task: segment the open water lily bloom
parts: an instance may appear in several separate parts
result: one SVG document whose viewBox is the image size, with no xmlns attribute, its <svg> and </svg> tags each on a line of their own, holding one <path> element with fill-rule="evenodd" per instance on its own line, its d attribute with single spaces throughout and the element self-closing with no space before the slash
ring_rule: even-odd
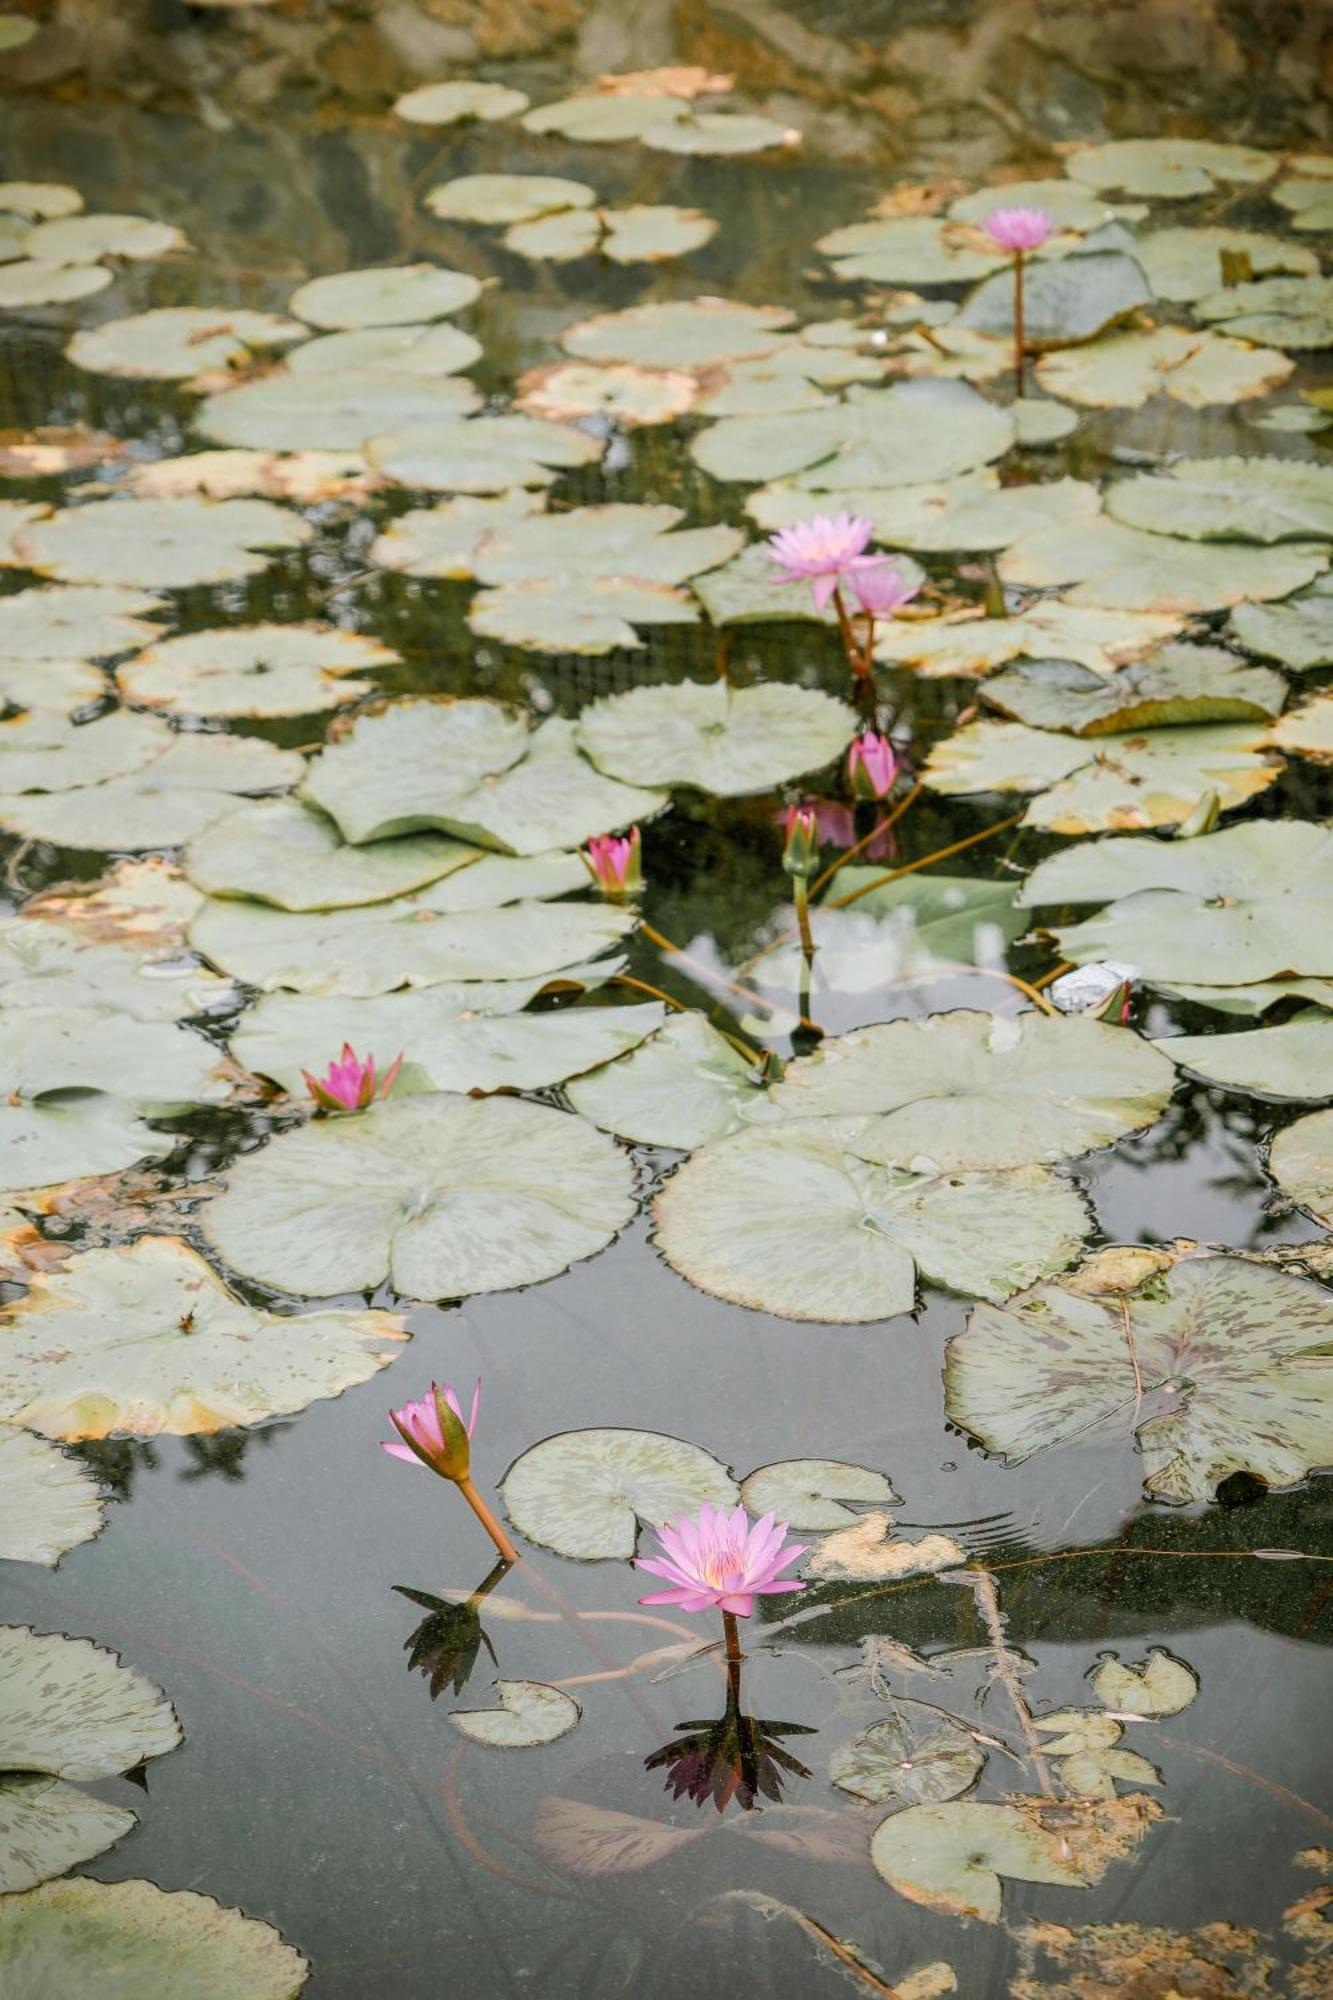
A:
<svg viewBox="0 0 1333 2000">
<path fill-rule="evenodd" d="M 742 1504 L 731 1511 L 705 1504 L 696 1518 L 685 1516 L 657 1531 L 662 1557 L 636 1558 L 636 1566 L 669 1582 L 672 1588 L 640 1598 L 642 1605 L 672 1605 L 694 1613 L 716 1608 L 740 1617 L 752 1614 L 755 1596 L 799 1591 L 806 1586 L 800 1580 L 780 1577 L 780 1572 L 805 1553 L 808 1546 L 785 1542 L 788 1527 L 769 1513 L 752 1524 Z"/>
<path fill-rule="evenodd" d="M 475 1387 L 468 1418 L 464 1420 L 459 1397 L 451 1384 L 432 1385 L 428 1395 L 390 1411 L 390 1420 L 399 1434 L 398 1439 L 381 1441 L 382 1450 L 411 1464 L 423 1464 L 446 1478 L 457 1481 L 468 1476 L 470 1470 L 468 1444 L 474 1434 L 478 1417 L 481 1381 Z M 453 1428 L 443 1416 L 442 1405 L 451 1413 L 463 1435 L 447 1435 Z"/>
<path fill-rule="evenodd" d="M 376 1062 L 372 1054 L 363 1063 L 349 1043 L 344 1043 L 340 1057 L 330 1063 L 324 1075 L 318 1078 L 306 1070 L 301 1071 L 310 1095 L 320 1109 L 335 1111 L 353 1111 L 367 1108 L 377 1097 L 384 1098 L 389 1094 L 402 1066 L 403 1054 L 399 1054 L 381 1080 L 377 1080 Z"/>
<path fill-rule="evenodd" d="M 780 570 L 774 583 L 809 581 L 817 610 L 826 608 L 841 580 L 888 565 L 888 557 L 867 555 L 866 551 L 875 526 L 870 518 L 853 516 L 844 511 L 835 516 L 816 515 L 809 521 L 798 523 L 771 536 L 767 545 Z"/>
<path fill-rule="evenodd" d="M 1032 207 L 998 207 L 985 218 L 983 227 L 997 247 L 1012 253 L 1024 254 L 1040 248 L 1055 233 L 1056 223 L 1046 211 Z"/>
</svg>

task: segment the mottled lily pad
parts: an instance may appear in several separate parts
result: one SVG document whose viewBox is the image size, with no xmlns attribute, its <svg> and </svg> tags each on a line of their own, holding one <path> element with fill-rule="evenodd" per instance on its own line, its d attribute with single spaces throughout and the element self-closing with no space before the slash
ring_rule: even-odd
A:
<svg viewBox="0 0 1333 2000">
<path fill-rule="evenodd" d="M 103 1504 L 98 1483 L 80 1463 L 49 1442 L 23 1430 L 0 1425 L 0 1560 L 31 1562 L 53 1568 L 70 1548 L 94 1538 L 103 1526 Z"/>
<path fill-rule="evenodd" d="M 1333 1097 L 1333 1015 L 1322 1009 L 1310 1009 L 1281 1024 L 1239 1033 L 1169 1037 L 1155 1044 L 1179 1067 L 1222 1087 L 1269 1099 L 1307 1101 Z"/>
<path fill-rule="evenodd" d="M 795 316 L 788 308 L 756 306 L 715 298 L 701 298 L 690 301 L 659 302 L 596 316 L 566 327 L 559 340 L 566 352 L 584 360 L 622 362 L 692 371 L 744 357 L 764 355 L 780 345 Z"/>
<path fill-rule="evenodd" d="M 670 1017 L 662 1028 L 633 1051 L 602 1067 L 590 1069 L 567 1086 L 566 1095 L 576 1111 L 602 1128 L 636 1143 L 688 1151 L 765 1114 L 768 1099 L 747 1059 L 699 1014 L 692 1010 Z"/>
<path fill-rule="evenodd" d="M 945 1387 L 947 1416 L 1012 1464 L 1050 1447 L 1086 1440 L 1095 1431 L 1136 1439 L 1148 1496 L 1174 1502 L 1209 1501 L 1222 1481 L 1241 1471 L 1280 1489 L 1333 1462 L 1333 1373 L 1328 1366 L 1328 1293 L 1323 1287 L 1269 1266 L 1235 1257 L 1203 1255 L 1155 1268 L 1132 1292 L 1054 1281 L 1001 1305 L 979 1305 L 947 1350 Z"/>
<path fill-rule="evenodd" d="M 499 1679 L 495 1684 L 502 1706 L 485 1710 L 454 1710 L 448 1719 L 471 1741 L 497 1748 L 528 1748 L 546 1745 L 569 1733 L 581 1719 L 581 1708 L 574 1698 L 556 1687 L 532 1681 Z"/>
<path fill-rule="evenodd" d="M 271 314 L 233 308 L 175 307 L 158 309 L 107 322 L 75 334 L 66 349 L 67 358 L 90 373 L 135 379 L 184 379 L 211 368 L 225 368 L 254 349 L 264 349 L 305 340 L 308 329 L 298 321 Z"/>
<path fill-rule="evenodd" d="M 1002 1878 L 1074 1888 L 1092 1886 L 1117 1852 L 1125 1852 L 1140 1838 L 1147 1822 L 1136 1800 L 1123 1802 L 1136 1810 L 1123 1824 L 1118 1845 L 1113 1847 L 1105 1832 L 1084 1822 L 1072 1836 L 1067 1813 L 1053 1803 L 994 1804 L 954 1799 L 943 1803 L 915 1805 L 888 1818 L 876 1829 L 871 1848 L 871 1861 L 885 1880 L 905 1898 L 940 1914 L 999 1923 L 1002 1903 Z"/>
<path fill-rule="evenodd" d="M 1269 1171 L 1278 1185 L 1292 1200 L 1308 1210 L 1326 1227 L 1333 1228 L 1333 1111 L 1327 1110 L 1309 1115 L 1288 1126 L 1273 1140 L 1268 1159 Z"/>
<path fill-rule="evenodd" d="M 1223 647 L 1174 643 L 1108 676 L 1066 660 L 1032 659 L 1012 666 L 983 683 L 982 696 L 987 704 L 1030 726 L 1090 736 L 1128 730 L 1273 717 L 1279 712 L 1288 692 L 1284 679 L 1276 673 L 1252 666 Z"/>
<path fill-rule="evenodd" d="M 419 578 L 463 579 L 472 576 L 476 550 L 493 533 L 540 513 L 547 503 L 545 493 L 517 489 L 491 497 L 460 495 L 429 508 L 413 509 L 393 519 L 370 546 L 371 561 Z"/>
<path fill-rule="evenodd" d="M 296 514 L 262 500 L 143 499 L 111 498 L 65 508 L 21 531 L 14 544 L 26 565 L 58 581 L 88 584 L 146 586 L 163 589 L 221 582 L 254 574 L 266 567 L 271 550 L 297 548 L 310 539 L 313 529 Z"/>
<path fill-rule="evenodd" d="M 845 704 L 820 692 L 773 683 L 738 689 L 717 681 L 639 688 L 595 702 L 583 711 L 578 724 L 578 742 L 601 770 L 628 783 L 688 785 L 723 797 L 761 791 L 830 761 L 843 749 L 854 731 L 855 719 Z"/>
<path fill-rule="evenodd" d="M 756 1515 L 772 1513 L 792 1527 L 802 1530 L 835 1530 L 860 1520 L 862 1516 L 846 1503 L 883 1506 L 896 1504 L 898 1498 L 886 1476 L 869 1468 L 840 1461 L 794 1459 L 759 1468 L 741 1483 L 741 1497 L 749 1511 Z"/>
<path fill-rule="evenodd" d="M 987 1761 L 985 1750 L 940 1710 L 912 1700 L 898 1700 L 892 1715 L 879 1721 L 833 1752 L 829 1762 L 829 1781 L 852 1797 L 874 1804 L 922 1805 L 955 1798 L 970 1789 Z"/>
<path fill-rule="evenodd" d="M 359 450 L 372 438 L 384 433 L 454 423 L 479 406 L 480 396 L 471 383 L 447 374 L 433 375 L 398 367 L 374 366 L 274 374 L 217 391 L 206 399 L 195 419 L 202 434 L 225 445 L 261 448 L 268 451 Z"/>
<path fill-rule="evenodd" d="M 1233 403 L 1266 394 L 1293 373 L 1289 356 L 1218 334 L 1165 325 L 1154 330 L 1110 334 L 1085 347 L 1044 355 L 1036 365 L 1037 382 L 1050 394 L 1079 404 L 1104 408 L 1137 408 L 1159 393 L 1194 408 Z"/>
<path fill-rule="evenodd" d="M 1328 563 L 1328 549 L 1307 541 L 1261 547 L 1248 543 L 1217 545 L 1124 525 L 1121 521 L 1099 518 L 1070 525 L 1043 530 L 1014 545 L 1001 556 L 998 567 L 1003 582 L 1037 588 L 1068 586 L 1068 602 L 1097 608 L 1179 613 L 1217 610 L 1245 602 L 1282 598 L 1311 581 Z M 1179 503 L 1187 518 L 1190 501 L 1187 491 Z"/>
<path fill-rule="evenodd" d="M 327 330 L 426 322 L 449 315 L 474 302 L 481 295 L 480 281 L 467 274 L 427 263 L 353 270 L 311 280 L 294 293 L 288 304 L 294 317 Z"/>
<path fill-rule="evenodd" d="M 725 1466 L 703 1449 L 679 1439 L 634 1429 L 576 1430 L 545 1439 L 522 1454 L 507 1472 L 500 1491 L 511 1523 L 525 1539 L 577 1560 L 627 1560 L 635 1554 L 640 1523 L 657 1528 L 685 1514 L 696 1514 L 702 1504 L 732 1508 L 740 1495 Z"/>
<path fill-rule="evenodd" d="M 291 625 L 270 624 L 195 631 L 159 642 L 117 669 L 117 683 L 127 701 L 177 714 L 234 717 L 263 717 L 312 714 L 354 700 L 373 691 L 373 683 L 350 678 L 359 671 L 397 662 L 397 655 L 370 637 L 312 623 Z"/>
<path fill-rule="evenodd" d="M 1116 1658 L 1106 1659 L 1092 1676 L 1092 1686 L 1099 1699 L 1110 1709 L 1137 1716 L 1160 1718 L 1182 1712 L 1197 1696 L 1200 1684 L 1191 1669 L 1161 1649 L 1153 1649 L 1142 1666 L 1130 1667 Z"/>
<path fill-rule="evenodd" d="M 1232 611 L 1228 624 L 1229 634 L 1245 648 L 1301 673 L 1315 667 L 1333 664 L 1333 580 L 1325 572 L 1308 589 L 1280 604 L 1241 604 Z"/>
<path fill-rule="evenodd" d="M 517 487 L 540 487 L 553 484 L 559 471 L 595 462 L 602 455 L 604 441 L 574 427 L 547 422 L 519 413 L 446 422 L 426 422 L 418 428 L 398 429 L 367 439 L 366 450 L 370 463 L 401 485 L 431 490 L 481 494 L 502 493 Z"/>
<path fill-rule="evenodd" d="M 1156 474 L 1121 480 L 1111 486 L 1107 500 L 1108 511 L 1115 519 L 1136 528 L 1192 539 L 1216 539 L 1269 543 L 1302 538 L 1333 538 L 1333 468 L 1291 458 L 1180 459 Z"/>
<path fill-rule="evenodd" d="M 374 1289 L 388 1279 L 399 1294 L 414 1299 L 453 1299 L 540 1282 L 604 1248 L 635 1213 L 632 1167 L 613 1143 L 576 1118 L 523 1100 L 428 1094 L 387 1101 L 353 1117 L 320 1121 L 273 1138 L 263 1150 L 239 1157 L 228 1170 L 226 1190 L 206 1206 L 204 1234 L 221 1257 L 241 1274 L 284 1290 L 321 1296 Z"/>
</svg>

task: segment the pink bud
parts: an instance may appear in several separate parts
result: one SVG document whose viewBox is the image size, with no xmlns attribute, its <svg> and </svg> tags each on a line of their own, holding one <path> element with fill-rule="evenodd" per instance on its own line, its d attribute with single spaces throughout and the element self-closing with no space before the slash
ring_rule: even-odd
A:
<svg viewBox="0 0 1333 2000">
<path fill-rule="evenodd" d="M 891 741 L 886 736 L 868 729 L 853 742 L 848 751 L 848 773 L 854 796 L 867 799 L 882 800 L 891 792 L 897 776 L 897 758 Z"/>
<path fill-rule="evenodd" d="M 820 848 L 820 839 L 817 810 L 812 804 L 788 808 L 782 816 L 786 827 L 786 836 L 783 854 L 783 868 L 794 877 L 808 877 L 817 870 Z"/>
<path fill-rule="evenodd" d="M 643 885 L 640 829 L 635 825 L 627 836 L 596 836 L 589 840 L 582 854 L 585 864 L 604 897 L 620 902 L 639 891 Z"/>
</svg>

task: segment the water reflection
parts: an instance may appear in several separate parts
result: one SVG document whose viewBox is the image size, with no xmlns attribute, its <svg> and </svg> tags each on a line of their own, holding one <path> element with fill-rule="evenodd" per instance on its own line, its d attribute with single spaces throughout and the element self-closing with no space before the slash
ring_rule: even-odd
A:
<svg viewBox="0 0 1333 2000">
<path fill-rule="evenodd" d="M 725 1713 L 715 1721 L 691 1721 L 678 1724 L 679 1734 L 645 1759 L 645 1770 L 666 1769 L 666 1787 L 676 1800 L 687 1797 L 700 1808 L 711 1802 L 720 1814 L 732 1803 L 747 1811 L 753 1810 L 761 1797 L 780 1804 L 785 1786 L 792 1778 L 809 1779 L 811 1770 L 787 1750 L 780 1739 L 785 1736 L 817 1733 L 810 1726 L 758 1718 L 741 1712 L 738 1692 L 729 1692 Z"/>
<path fill-rule="evenodd" d="M 481 1623 L 480 1606 L 513 1565 L 500 1559 L 468 1598 L 453 1602 L 408 1586 L 393 1586 L 393 1590 L 428 1612 L 404 1643 L 410 1673 L 419 1671 L 428 1684 L 433 1701 L 449 1686 L 455 1695 L 462 1693 L 474 1670 L 482 1646 L 498 1670 L 498 1660 L 489 1637 Z"/>
</svg>

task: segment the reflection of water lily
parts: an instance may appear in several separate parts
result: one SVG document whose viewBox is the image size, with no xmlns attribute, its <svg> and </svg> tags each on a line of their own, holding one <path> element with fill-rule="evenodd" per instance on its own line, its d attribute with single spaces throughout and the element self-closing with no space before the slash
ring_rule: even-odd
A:
<svg viewBox="0 0 1333 2000">
<path fill-rule="evenodd" d="M 673 1588 L 640 1598 L 642 1605 L 670 1604 L 694 1613 L 717 1607 L 736 1616 L 750 1616 L 756 1596 L 792 1592 L 805 1588 L 801 1580 L 780 1578 L 779 1573 L 806 1552 L 806 1545 L 786 1544 L 787 1524 L 777 1522 L 770 1512 L 751 1525 L 743 1504 L 730 1511 L 704 1503 L 696 1519 L 685 1516 L 657 1530 L 662 1557 L 636 1558 L 636 1566 L 669 1581 Z"/>
<path fill-rule="evenodd" d="M 919 594 L 921 583 L 911 581 L 888 560 L 881 564 L 852 575 L 849 583 L 862 611 L 874 617 L 889 618 Z"/>
<path fill-rule="evenodd" d="M 456 1695 L 462 1692 L 474 1669 L 480 1649 L 484 1645 L 493 1665 L 499 1667 L 493 1646 L 481 1623 L 480 1608 L 485 1598 L 508 1571 L 508 1565 L 501 1560 L 466 1600 L 453 1601 L 404 1586 L 392 1586 L 396 1592 L 426 1610 L 428 1614 L 404 1643 L 410 1673 L 419 1670 L 428 1683 L 433 1701 L 448 1685 Z"/>
<path fill-rule="evenodd" d="M 887 565 L 888 559 L 865 554 L 875 526 L 870 518 L 853 516 L 844 511 L 833 517 L 820 515 L 788 527 L 771 536 L 767 545 L 780 570 L 774 583 L 809 581 L 817 610 L 825 610 L 841 580 Z"/>
<path fill-rule="evenodd" d="M 306 1070 L 302 1071 L 309 1093 L 319 1108 L 331 1111 L 353 1111 L 366 1108 L 378 1097 L 383 1098 L 388 1095 L 401 1069 L 403 1054 L 399 1054 L 378 1084 L 375 1058 L 372 1054 L 362 1063 L 349 1043 L 344 1043 L 340 1057 L 330 1063 L 323 1077 L 316 1077 Z"/>
<path fill-rule="evenodd" d="M 810 1771 L 777 1740 L 784 1735 L 814 1733 L 808 1726 L 764 1720 L 740 1713 L 737 1703 L 729 1699 L 725 1715 L 715 1721 L 695 1721 L 679 1724 L 680 1735 L 645 1759 L 645 1770 L 666 1768 L 666 1785 L 676 1799 L 687 1797 L 701 1807 L 711 1801 L 720 1814 L 732 1803 L 751 1811 L 760 1796 L 780 1803 L 785 1782 L 792 1777 L 809 1778 Z"/>
<path fill-rule="evenodd" d="M 443 1477 L 457 1483 L 467 1478 L 470 1472 L 470 1440 L 476 1431 L 481 1384 L 477 1382 L 466 1424 L 455 1388 L 446 1383 L 442 1389 L 433 1382 L 429 1395 L 390 1412 L 390 1420 L 399 1434 L 399 1440 L 381 1441 L 382 1450 L 411 1464 L 423 1463 Z"/>
<path fill-rule="evenodd" d="M 881 801 L 890 793 L 896 780 L 898 765 L 894 746 L 888 737 L 868 729 L 852 742 L 847 757 L 848 774 L 854 796 Z"/>
<path fill-rule="evenodd" d="M 984 220 L 983 227 L 997 247 L 1011 253 L 1027 253 L 1042 247 L 1056 229 L 1055 221 L 1046 211 L 1033 207 L 1002 207 L 995 208 Z"/>
<path fill-rule="evenodd" d="M 596 884 L 609 899 L 619 901 L 643 888 L 640 829 L 635 825 L 627 836 L 597 836 L 589 839 L 582 857 Z"/>
</svg>

